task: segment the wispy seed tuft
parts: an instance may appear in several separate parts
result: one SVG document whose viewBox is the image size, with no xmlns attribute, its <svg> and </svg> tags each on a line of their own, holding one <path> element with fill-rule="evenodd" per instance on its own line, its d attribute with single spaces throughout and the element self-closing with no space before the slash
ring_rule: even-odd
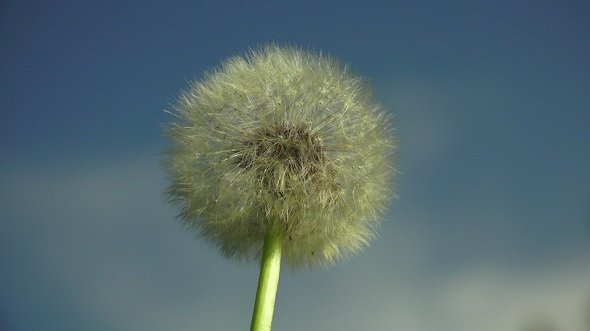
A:
<svg viewBox="0 0 590 331">
<path fill-rule="evenodd" d="M 171 200 L 182 207 L 179 217 L 191 230 L 220 248 L 224 256 L 241 259 L 260 258 L 265 235 L 269 231 L 276 231 L 283 236 L 283 256 L 292 267 L 326 265 L 356 253 L 369 244 L 392 196 L 392 178 L 395 173 L 393 162 L 396 143 L 391 126 L 391 118 L 372 99 L 370 89 L 363 80 L 350 74 L 348 69 L 329 57 L 295 48 L 269 45 L 241 57 L 232 57 L 181 94 L 172 112 L 176 116 L 165 132 L 172 142 L 166 162 L 171 184 L 167 192 Z"/>
</svg>

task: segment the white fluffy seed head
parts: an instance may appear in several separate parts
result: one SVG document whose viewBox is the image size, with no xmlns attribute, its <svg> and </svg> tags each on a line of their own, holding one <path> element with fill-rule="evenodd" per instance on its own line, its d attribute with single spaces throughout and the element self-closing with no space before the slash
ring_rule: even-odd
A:
<svg viewBox="0 0 590 331">
<path fill-rule="evenodd" d="M 373 238 L 387 203 L 392 198 L 393 156 L 396 144 L 390 124 L 391 119 L 371 98 L 370 90 L 363 80 L 350 74 L 347 69 L 331 58 L 295 48 L 269 45 L 242 57 L 232 57 L 181 94 L 174 111 L 175 119 L 165 130 L 172 141 L 166 162 L 171 184 L 167 192 L 171 200 L 183 206 L 179 216 L 191 230 L 220 248 L 225 256 L 241 259 L 260 258 L 265 234 L 274 230 L 283 236 L 283 256 L 292 267 L 326 265 L 360 251 Z"/>
</svg>

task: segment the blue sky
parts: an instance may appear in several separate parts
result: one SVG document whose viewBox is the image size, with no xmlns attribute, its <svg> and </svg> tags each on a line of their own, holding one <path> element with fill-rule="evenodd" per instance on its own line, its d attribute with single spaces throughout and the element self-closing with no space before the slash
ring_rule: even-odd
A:
<svg viewBox="0 0 590 331">
<path fill-rule="evenodd" d="M 164 202 L 165 176 L 160 164 L 167 141 L 161 134 L 161 126 L 172 119 L 164 112 L 190 81 L 228 57 L 269 42 L 296 45 L 331 54 L 371 81 L 377 99 L 396 116 L 396 127 L 401 139 L 397 199 L 390 208 L 377 241 L 359 256 L 328 269 L 294 272 L 283 268 L 273 326 L 277 330 L 522 330 L 532 324 L 550 324 L 557 330 L 581 331 L 590 327 L 590 186 L 590 5 L 583 1 L 503 1 L 489 2 L 353 1 L 245 2 L 203 1 L 135 2 L 5 1 L 0 5 L 0 302 L 0 330 L 241 330 L 249 327 L 258 274 L 257 266 L 224 260 L 215 249 L 191 237 L 175 219 L 176 209 Z"/>
</svg>

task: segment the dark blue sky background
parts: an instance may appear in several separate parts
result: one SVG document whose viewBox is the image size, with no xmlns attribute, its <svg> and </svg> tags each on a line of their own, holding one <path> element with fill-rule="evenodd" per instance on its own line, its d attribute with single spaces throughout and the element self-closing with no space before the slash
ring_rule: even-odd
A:
<svg viewBox="0 0 590 331">
<path fill-rule="evenodd" d="M 225 1 L 148 2 L 130 1 L 2 1 L 0 11 L 0 330 L 237 330 L 248 329 L 258 275 L 257 265 L 228 262 L 203 242 L 193 240 L 174 219 L 177 210 L 165 203 L 161 192 L 166 185 L 160 163 L 166 142 L 160 128 L 171 119 L 164 111 L 188 83 L 224 59 L 269 42 L 301 46 L 337 57 L 372 83 L 377 99 L 396 115 L 400 146 L 398 199 L 392 205 L 378 240 L 358 257 L 329 269 L 293 272 L 285 268 L 280 282 L 274 326 L 278 330 L 522 330 L 532 323 L 553 325 L 556 330 L 585 330 L 590 327 L 590 18 L 588 1 L 364 1 L 233 2 Z"/>
</svg>

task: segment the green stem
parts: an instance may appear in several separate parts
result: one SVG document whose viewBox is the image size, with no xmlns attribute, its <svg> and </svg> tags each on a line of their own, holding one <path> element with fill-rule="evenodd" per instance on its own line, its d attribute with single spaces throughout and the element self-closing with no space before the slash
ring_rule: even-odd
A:
<svg viewBox="0 0 590 331">
<path fill-rule="evenodd" d="M 252 319 L 251 327 L 250 331 L 270 331 L 271 329 L 274 307 L 280 272 L 282 237 L 279 233 L 269 231 L 265 236 L 260 273 L 256 298 Z"/>
</svg>

